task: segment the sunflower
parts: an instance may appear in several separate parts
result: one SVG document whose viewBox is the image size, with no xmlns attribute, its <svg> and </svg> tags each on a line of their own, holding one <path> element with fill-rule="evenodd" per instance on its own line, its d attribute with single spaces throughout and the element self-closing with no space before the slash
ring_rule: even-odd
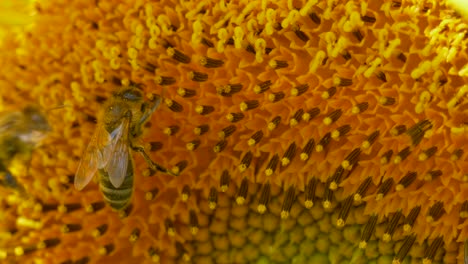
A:
<svg viewBox="0 0 468 264">
<path fill-rule="evenodd" d="M 33 103 L 46 109 L 63 104 L 62 109 L 47 113 L 53 131 L 34 152 L 31 161 L 9 164 L 27 194 L 2 189 L 0 257 L 11 263 L 459 263 L 465 258 L 463 245 L 468 236 L 468 165 L 465 147 L 468 142 L 468 58 L 467 54 L 468 28 L 463 8 L 454 10 L 443 1 L 265 1 L 174 1 L 46 0 L 27 3 L 34 14 L 29 21 L 4 32 L 0 55 L 2 92 L 1 109 L 8 110 Z M 97 182 L 80 191 L 73 189 L 73 179 L 80 159 L 96 127 L 96 117 L 102 103 L 120 86 L 138 85 L 148 97 L 157 93 L 165 99 L 146 125 L 142 140 L 152 159 L 179 176 L 151 172 L 143 159 L 135 154 L 134 192 L 131 205 L 121 212 L 114 212 L 104 201 Z"/>
</svg>

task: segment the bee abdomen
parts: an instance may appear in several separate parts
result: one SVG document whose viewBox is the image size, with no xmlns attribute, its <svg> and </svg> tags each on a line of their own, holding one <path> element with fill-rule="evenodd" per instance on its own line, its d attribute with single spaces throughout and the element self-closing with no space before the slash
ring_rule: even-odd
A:
<svg viewBox="0 0 468 264">
<path fill-rule="evenodd" d="M 131 199 L 132 192 L 132 188 L 127 189 L 115 188 L 114 187 L 110 188 L 104 187 L 101 183 L 101 190 L 103 194 L 105 200 L 113 209 L 117 210 L 121 210 L 125 208 L 129 203 Z"/>
<path fill-rule="evenodd" d="M 115 188 L 110 181 L 107 172 L 100 170 L 100 188 L 106 202 L 115 210 L 119 211 L 124 209 L 130 203 L 132 195 L 133 189 L 133 175 L 128 173 L 122 184 L 119 188 Z"/>
</svg>

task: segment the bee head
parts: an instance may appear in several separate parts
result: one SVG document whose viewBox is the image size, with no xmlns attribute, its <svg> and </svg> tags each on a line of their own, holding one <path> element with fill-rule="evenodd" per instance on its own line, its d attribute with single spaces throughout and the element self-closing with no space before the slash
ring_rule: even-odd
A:
<svg viewBox="0 0 468 264">
<path fill-rule="evenodd" d="M 47 120 L 47 118 L 44 114 L 38 107 L 34 106 L 26 106 L 23 111 L 26 118 L 27 123 L 28 123 L 32 131 L 44 132 L 52 130 Z"/>
<path fill-rule="evenodd" d="M 143 99 L 143 95 L 141 89 L 136 86 L 128 86 L 130 87 L 126 87 L 118 91 L 114 96 L 116 96 L 122 98 L 123 100 L 135 102 L 141 101 Z"/>
</svg>

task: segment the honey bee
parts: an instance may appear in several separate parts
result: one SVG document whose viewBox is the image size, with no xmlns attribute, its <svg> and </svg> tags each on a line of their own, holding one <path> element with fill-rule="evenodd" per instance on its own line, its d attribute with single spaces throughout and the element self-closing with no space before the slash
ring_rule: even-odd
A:
<svg viewBox="0 0 468 264">
<path fill-rule="evenodd" d="M 16 189 L 23 189 L 9 170 L 10 165 L 14 159 L 18 158 L 22 161 L 29 163 L 32 152 L 40 143 L 51 129 L 45 114 L 36 106 L 26 106 L 22 111 L 6 112 L 0 114 L 0 185 Z"/>
<path fill-rule="evenodd" d="M 76 189 L 81 190 L 89 183 L 97 171 L 99 172 L 99 184 L 105 200 L 114 210 L 119 211 L 125 209 L 130 202 L 133 191 L 134 163 L 129 149 L 140 153 L 153 171 L 159 171 L 168 174 L 175 175 L 165 168 L 152 161 L 145 151 L 143 147 L 136 145 L 136 141 L 142 133 L 142 127 L 161 103 L 161 97 L 156 95 L 147 103 L 143 98 L 142 90 L 135 86 L 128 86 L 120 89 L 112 94 L 111 98 L 104 102 L 102 109 L 98 117 L 98 123 L 94 134 L 81 160 L 76 173 L 74 183 Z"/>
</svg>

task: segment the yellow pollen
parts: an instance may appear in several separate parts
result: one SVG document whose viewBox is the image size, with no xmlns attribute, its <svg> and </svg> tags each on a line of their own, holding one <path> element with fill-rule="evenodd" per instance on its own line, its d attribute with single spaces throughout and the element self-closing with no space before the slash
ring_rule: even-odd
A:
<svg viewBox="0 0 468 264">
<path fill-rule="evenodd" d="M 407 233 L 408 233 L 412 230 L 412 226 L 408 224 L 405 224 L 403 227 L 404 232 Z"/>
<path fill-rule="evenodd" d="M 401 163 L 402 159 L 400 156 L 396 156 L 393 161 L 395 163 L 393 164 L 397 164 Z"/>
<path fill-rule="evenodd" d="M 268 130 L 272 131 L 273 130 L 275 129 L 277 125 L 275 123 L 271 122 L 269 123 L 268 124 Z"/>
<path fill-rule="evenodd" d="M 351 164 L 350 163 L 349 161 L 345 160 L 341 163 L 341 166 L 345 169 L 349 168 Z"/>
<path fill-rule="evenodd" d="M 426 153 L 421 153 L 420 155 L 419 153 L 418 160 L 420 161 L 424 161 L 428 159 L 428 157 Z"/>
<path fill-rule="evenodd" d="M 218 205 L 214 202 L 209 202 L 209 208 L 212 210 L 216 209 L 216 205 Z"/>
<path fill-rule="evenodd" d="M 260 203 L 257 207 L 257 212 L 261 214 L 265 213 L 267 208 L 266 207 L 265 205 L 261 204 Z"/>
<path fill-rule="evenodd" d="M 237 205 L 243 205 L 245 202 L 245 198 L 243 197 L 237 197 L 236 200 Z"/>
<path fill-rule="evenodd" d="M 359 242 L 359 246 L 358 244 L 359 249 L 365 249 L 367 246 L 367 242 L 366 241 L 363 241 Z"/>
<path fill-rule="evenodd" d="M 16 221 L 16 225 L 20 227 L 32 228 L 33 229 L 38 229 L 42 227 L 42 223 L 38 221 L 36 221 L 32 219 L 28 219 L 24 217 L 20 216 L 22 217 L 17 218 Z"/>
<path fill-rule="evenodd" d="M 298 123 L 298 121 L 297 120 L 293 118 L 293 119 L 290 120 L 290 126 L 293 127 L 297 125 Z"/>
<path fill-rule="evenodd" d="M 330 209 L 332 205 L 332 203 L 330 201 L 326 200 L 327 201 L 323 201 L 322 204 L 323 208 L 326 209 Z"/>
<path fill-rule="evenodd" d="M 24 251 L 22 247 L 15 247 L 14 249 L 14 253 L 16 256 L 20 256 L 24 255 Z"/>
<path fill-rule="evenodd" d="M 323 124 L 328 125 L 330 125 L 332 123 L 332 119 L 329 117 L 327 117 L 323 119 Z"/>
<path fill-rule="evenodd" d="M 323 147 L 322 145 L 317 145 L 315 149 L 317 153 L 318 152 L 322 152 L 324 148 Z"/>
<path fill-rule="evenodd" d="M 360 203 L 362 200 L 362 196 L 359 194 L 354 194 L 353 199 L 356 203 Z"/>
<path fill-rule="evenodd" d="M 238 168 L 240 172 L 244 172 L 247 168 L 248 167 L 244 164 L 240 164 L 238 167 Z"/>
</svg>

